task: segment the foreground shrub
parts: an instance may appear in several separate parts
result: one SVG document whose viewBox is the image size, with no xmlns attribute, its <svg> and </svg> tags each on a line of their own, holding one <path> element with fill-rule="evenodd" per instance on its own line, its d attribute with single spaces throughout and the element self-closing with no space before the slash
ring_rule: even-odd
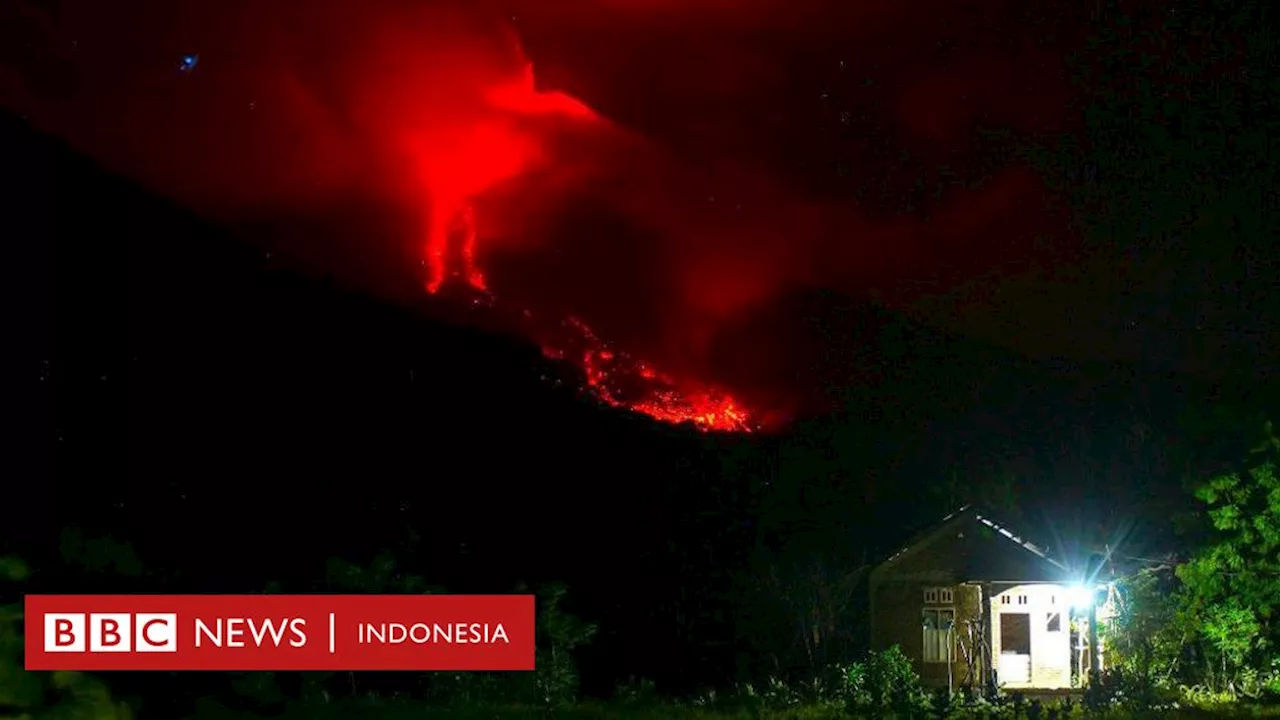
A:
<svg viewBox="0 0 1280 720">
<path fill-rule="evenodd" d="M 866 660 L 850 667 L 848 673 L 848 710 L 861 715 L 884 717 L 888 712 L 900 718 L 925 716 L 931 709 L 930 698 L 912 664 L 897 645 L 886 650 L 870 654 Z"/>
<path fill-rule="evenodd" d="M 37 717 L 52 720 L 128 720 L 132 715 L 129 707 L 114 700 L 106 684 L 98 678 L 83 673 L 71 672 L 36 673 L 26 671 L 23 662 L 23 609 L 20 601 L 9 604 L 0 604 L 0 717 L 24 720 Z M 27 579 L 29 572 L 25 564 L 15 558 L 0 558 L 0 585 L 4 586 L 1 602 L 19 594 L 10 590 Z"/>
</svg>

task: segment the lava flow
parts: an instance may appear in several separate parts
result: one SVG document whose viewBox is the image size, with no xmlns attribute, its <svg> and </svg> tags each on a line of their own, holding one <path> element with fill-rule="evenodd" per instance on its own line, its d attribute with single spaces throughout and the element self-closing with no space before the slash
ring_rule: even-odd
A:
<svg viewBox="0 0 1280 720">
<path fill-rule="evenodd" d="M 484 95 L 489 110 L 468 126 L 449 128 L 449 132 L 419 137 L 413 144 L 429 203 L 425 253 L 429 272 L 425 290 L 436 294 L 451 277 L 481 292 L 491 306 L 498 300 L 489 287 L 476 255 L 479 236 L 474 202 L 485 192 L 545 160 L 543 145 L 521 120 L 531 117 L 555 117 L 586 122 L 603 122 L 596 114 L 571 96 L 535 90 L 531 64 L 514 81 L 490 88 Z M 606 405 L 628 409 L 668 424 L 690 423 L 707 432 L 752 432 L 756 423 L 736 398 L 700 383 L 679 381 L 630 355 L 613 349 L 580 320 L 572 317 L 559 324 L 556 331 L 535 331 L 535 339 L 549 358 L 576 360 L 585 376 L 585 389 Z"/>
<path fill-rule="evenodd" d="M 675 424 L 690 422 L 705 431 L 750 432 L 756 429 L 752 417 L 733 397 L 714 388 L 679 382 L 674 378 L 657 371 L 651 365 L 624 352 L 615 351 L 579 319 L 570 316 L 563 323 L 577 341 L 576 355 L 580 360 L 588 388 L 598 399 L 611 406 L 629 409 L 660 421 Z M 553 358 L 565 358 L 565 351 L 544 344 L 543 353 Z"/>
<path fill-rule="evenodd" d="M 546 358 L 576 362 L 585 376 L 585 389 L 604 404 L 642 414 L 658 421 L 677 425 L 687 423 L 707 432 L 753 432 L 758 426 L 751 414 L 739 401 L 724 391 L 693 381 L 680 381 L 625 352 L 615 350 L 579 318 L 569 317 L 557 324 L 558 333 L 542 328 L 533 331 Z M 447 278 L 455 277 L 483 295 L 488 305 L 496 304 L 497 298 L 488 288 L 474 254 L 477 232 L 474 208 L 464 204 L 453 219 L 452 231 L 427 246 L 431 265 L 427 289 L 432 295 L 439 291 Z M 446 271 L 448 240 L 456 236 L 462 237 L 461 272 L 452 274 Z M 532 319 L 532 313 L 524 312 L 523 317 Z"/>
</svg>

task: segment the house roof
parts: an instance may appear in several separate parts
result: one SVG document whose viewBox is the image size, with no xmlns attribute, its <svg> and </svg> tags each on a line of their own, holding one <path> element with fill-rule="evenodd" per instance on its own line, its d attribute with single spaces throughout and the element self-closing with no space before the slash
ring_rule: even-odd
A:
<svg viewBox="0 0 1280 720">
<path fill-rule="evenodd" d="M 1067 567 L 1049 556 L 1046 550 L 1014 533 L 1002 523 L 996 520 L 988 513 L 973 505 L 967 505 L 962 507 L 913 537 L 878 565 L 873 572 L 878 571 L 896 562 L 963 523 L 970 522 L 978 522 L 1012 543 L 1063 573 L 1069 572 Z"/>
</svg>

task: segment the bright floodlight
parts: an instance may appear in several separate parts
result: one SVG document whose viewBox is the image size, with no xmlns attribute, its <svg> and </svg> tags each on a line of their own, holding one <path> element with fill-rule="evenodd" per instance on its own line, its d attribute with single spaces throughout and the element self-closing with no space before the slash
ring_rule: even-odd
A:
<svg viewBox="0 0 1280 720">
<path fill-rule="evenodd" d="M 1092 606 L 1094 602 L 1094 593 L 1090 588 L 1083 586 L 1073 586 L 1069 591 L 1069 601 L 1072 608 L 1077 609 L 1086 609 Z"/>
</svg>

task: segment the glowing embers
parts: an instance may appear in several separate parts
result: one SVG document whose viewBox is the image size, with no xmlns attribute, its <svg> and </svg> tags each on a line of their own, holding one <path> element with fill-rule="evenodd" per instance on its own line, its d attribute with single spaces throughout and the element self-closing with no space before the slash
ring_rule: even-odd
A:
<svg viewBox="0 0 1280 720">
<path fill-rule="evenodd" d="M 471 287 L 483 291 L 488 290 L 485 278 L 476 260 L 477 229 L 474 209 L 468 202 L 452 206 L 451 210 L 433 211 L 431 226 L 428 233 L 427 261 L 429 274 L 426 285 L 427 291 L 433 294 L 437 293 L 449 275 L 450 246 L 456 238 L 460 246 L 460 258 L 463 266 L 454 275 L 460 274 Z"/>
<path fill-rule="evenodd" d="M 656 370 L 643 361 L 612 349 L 578 318 L 568 318 L 563 324 L 572 336 L 565 339 L 574 346 L 568 351 L 544 345 L 544 353 L 553 358 L 575 358 L 580 361 L 588 390 L 605 404 L 643 414 L 659 421 L 674 424 L 691 423 L 702 431 L 721 432 L 752 432 L 756 427 L 750 413 L 728 394 L 713 387 L 687 381 L 682 383 Z"/>
<path fill-rule="evenodd" d="M 459 113 L 457 123 L 425 126 L 406 136 L 406 148 L 415 162 L 428 202 L 426 249 L 426 290 L 434 295 L 453 278 L 478 291 L 484 306 L 498 304 L 480 267 L 477 219 L 472 202 L 501 184 L 554 159 L 548 155 L 545 134 L 535 130 L 535 119 L 598 123 L 602 120 L 592 109 L 566 93 L 538 91 L 532 65 L 526 63 L 518 75 L 483 90 L 483 107 L 473 116 Z M 734 398 L 712 387 L 689 381 L 677 381 L 629 355 L 614 351 L 579 320 L 572 318 L 551 327 L 529 327 L 527 331 L 548 356 L 579 364 L 585 378 L 585 389 L 607 405 L 628 409 L 665 423 L 690 423 L 704 431 L 749 432 L 755 429 L 754 419 Z M 523 314 L 528 321 L 533 317 L 527 310 Z"/>
<path fill-rule="evenodd" d="M 584 389 L 606 405 L 639 413 L 661 422 L 678 425 L 688 423 L 705 432 L 753 432 L 759 428 L 751 413 L 729 394 L 712 386 L 688 380 L 679 381 L 627 353 L 614 350 L 579 319 L 571 317 L 558 324 L 559 332 L 529 328 L 548 358 L 570 362 L 579 367 L 586 383 Z M 494 306 L 498 298 L 485 288 L 484 278 L 463 245 L 464 277 L 469 286 L 480 291 L 485 305 Z M 447 279 L 441 264 L 433 264 L 427 287 L 429 292 L 436 293 Z M 472 213 L 464 213 L 461 222 L 474 221 Z M 526 310 L 520 313 L 525 320 L 531 320 L 533 315 Z"/>
<path fill-rule="evenodd" d="M 578 318 L 568 318 L 555 329 L 541 328 L 530 332 L 547 356 L 577 363 L 584 374 L 587 390 L 605 404 L 639 413 L 659 421 L 674 424 L 690 423 L 704 431 L 727 432 L 751 432 L 757 428 L 753 417 L 736 399 L 716 388 L 691 381 L 681 381 L 659 372 L 645 362 L 613 349 Z M 451 278 L 460 281 L 480 292 L 484 305 L 493 306 L 498 299 L 489 289 L 476 255 L 478 234 L 476 212 L 469 202 L 441 202 L 438 195 L 431 209 L 427 243 L 427 291 L 435 295 Z M 525 310 L 525 318 L 533 317 Z"/>
</svg>

